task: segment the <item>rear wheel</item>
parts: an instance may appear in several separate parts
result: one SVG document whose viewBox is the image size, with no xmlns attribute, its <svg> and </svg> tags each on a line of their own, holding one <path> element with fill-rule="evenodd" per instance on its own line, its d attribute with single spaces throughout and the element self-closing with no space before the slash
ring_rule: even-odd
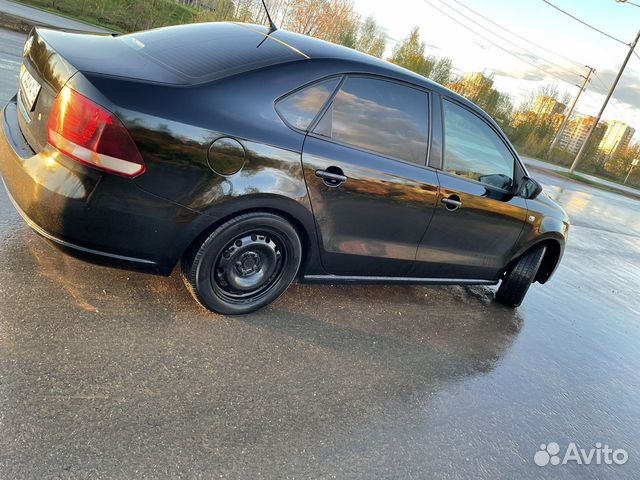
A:
<svg viewBox="0 0 640 480">
<path fill-rule="evenodd" d="M 302 249 L 299 236 L 295 229 L 288 221 L 274 214 L 256 212 L 241 215 L 230 220 L 219 227 L 207 237 L 201 245 L 190 252 L 183 261 L 183 277 L 188 288 L 199 303 L 210 310 L 224 314 L 242 314 L 252 312 L 276 300 L 287 288 L 296 276 L 300 264 Z"/>
<path fill-rule="evenodd" d="M 511 307 L 516 307 L 521 304 L 530 286 L 534 280 L 540 266 L 547 247 L 543 245 L 530 250 L 520 257 L 514 265 L 507 273 L 500 285 L 496 294 L 496 300 L 501 303 Z"/>
</svg>

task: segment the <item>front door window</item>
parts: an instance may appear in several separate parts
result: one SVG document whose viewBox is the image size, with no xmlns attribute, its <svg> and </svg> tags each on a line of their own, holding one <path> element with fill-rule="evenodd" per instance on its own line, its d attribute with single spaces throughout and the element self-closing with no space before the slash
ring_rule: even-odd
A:
<svg viewBox="0 0 640 480">
<path fill-rule="evenodd" d="M 515 159 L 502 140 L 489 125 L 472 112 L 450 101 L 444 101 L 445 129 L 445 143 L 444 170 L 453 174 L 504 190 L 511 190 L 513 182 Z"/>
</svg>

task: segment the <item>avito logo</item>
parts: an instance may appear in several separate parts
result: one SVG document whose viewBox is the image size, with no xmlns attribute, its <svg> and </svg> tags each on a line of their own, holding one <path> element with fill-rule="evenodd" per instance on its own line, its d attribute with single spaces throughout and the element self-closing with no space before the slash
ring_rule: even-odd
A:
<svg viewBox="0 0 640 480">
<path fill-rule="evenodd" d="M 551 442 L 547 444 L 541 444 L 539 449 L 534 456 L 534 463 L 540 467 L 550 465 L 554 466 L 561 465 L 565 465 L 572 462 L 579 465 L 599 465 L 604 464 L 609 465 L 613 464 L 622 465 L 626 463 L 628 459 L 628 454 L 626 450 L 622 449 L 613 449 L 606 444 L 599 442 L 595 443 L 595 447 L 588 450 L 583 448 L 579 448 L 574 442 L 570 442 L 562 455 L 559 443 Z"/>
</svg>

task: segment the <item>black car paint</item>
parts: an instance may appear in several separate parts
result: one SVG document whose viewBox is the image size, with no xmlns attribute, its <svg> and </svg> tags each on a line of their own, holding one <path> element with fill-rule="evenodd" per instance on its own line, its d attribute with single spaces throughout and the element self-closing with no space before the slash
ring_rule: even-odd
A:
<svg viewBox="0 0 640 480">
<path fill-rule="evenodd" d="M 481 116 L 512 148 L 493 120 L 470 102 L 415 74 L 359 53 L 292 33 L 279 31 L 266 39 L 291 44 L 303 52 L 295 61 L 276 64 L 203 83 L 189 84 L 181 75 L 158 73 L 157 82 L 112 75 L 110 60 L 117 62 L 119 72 L 129 57 L 134 70 L 140 56 L 130 49 L 127 57 L 115 38 L 100 37 L 103 65 L 90 61 L 91 69 L 77 70 L 63 52 L 78 56 L 78 36 L 42 31 L 27 57 L 26 66 L 44 85 L 30 121 L 39 123 L 24 142 L 25 118 L 18 111 L 20 99 L 13 99 L 3 112 L 4 141 L 0 142 L 2 173 L 9 190 L 22 212 L 45 232 L 72 245 L 154 267 L 160 273 L 168 274 L 190 244 L 231 215 L 256 209 L 278 212 L 292 221 L 302 234 L 306 254 L 299 277 L 311 281 L 410 281 L 430 283 L 495 283 L 513 260 L 539 241 L 553 241 L 555 255 L 547 260 L 537 280 L 546 281 L 562 255 L 569 220 L 558 206 L 540 198 L 529 200 L 474 182 L 463 180 L 442 172 L 443 133 L 440 101 L 447 96 Z M 286 125 L 273 107 L 277 99 L 302 86 L 333 75 L 368 74 L 429 91 L 432 105 L 430 151 L 423 167 L 360 151 L 309 135 Z M 115 113 L 127 127 L 143 155 L 148 170 L 134 180 L 100 172 L 65 157 L 46 144 L 46 112 L 64 83 Z M 242 169 L 233 175 L 221 175 L 211 170 L 208 152 L 213 142 L 222 136 L 240 140 L 247 155 Z M 340 167 L 349 180 L 336 188 L 326 185 L 314 172 L 331 166 Z M 441 199 L 458 194 L 464 206 L 455 212 L 447 210 Z M 527 170 L 516 160 L 516 186 Z M 264 37 L 264 29 L 252 26 L 258 39 Z M 55 50 L 42 38 L 54 36 Z M 195 34 L 186 27 L 181 27 L 183 35 Z"/>
<path fill-rule="evenodd" d="M 102 173 L 80 164 L 61 155 L 50 146 L 36 154 L 23 138 L 16 121 L 18 114 L 15 99 L 5 107 L 2 117 L 2 134 L 7 141 L 0 145 L 2 176 L 13 201 L 30 225 L 53 240 L 62 240 L 64 247 L 78 247 L 86 253 L 104 253 L 118 261 L 133 262 L 143 268 L 169 275 L 177 259 L 175 250 L 187 247 L 192 239 L 212 221 L 191 210 L 148 193 L 136 187 L 130 179 Z"/>
</svg>

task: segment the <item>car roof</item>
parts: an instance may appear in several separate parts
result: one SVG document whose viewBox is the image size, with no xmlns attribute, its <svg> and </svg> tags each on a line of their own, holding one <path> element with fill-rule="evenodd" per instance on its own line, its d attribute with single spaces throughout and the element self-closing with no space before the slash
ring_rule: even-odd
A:
<svg viewBox="0 0 640 480">
<path fill-rule="evenodd" d="M 270 36 L 292 46 L 307 56 L 312 59 L 336 59 L 354 62 L 364 65 L 368 65 L 377 69 L 384 69 L 389 71 L 390 76 L 410 77 L 415 83 L 424 84 L 430 87 L 437 86 L 437 84 L 411 71 L 384 60 L 353 49 L 308 36 L 284 30 L 278 30 Z"/>
<path fill-rule="evenodd" d="M 280 29 L 270 33 L 268 28 L 262 25 L 233 22 L 209 22 L 177 25 L 123 35 L 115 39 L 185 79 L 186 83 L 194 85 L 279 64 L 302 60 L 336 60 L 358 66 L 360 70 L 380 74 L 417 85 L 465 100 L 439 84 L 409 70 L 376 57 L 358 51 L 309 36 Z"/>
<path fill-rule="evenodd" d="M 253 30 L 269 37 L 271 39 L 280 42 L 295 51 L 301 58 L 314 59 L 339 60 L 359 65 L 365 71 L 368 67 L 372 73 L 403 81 L 438 92 L 463 104 L 493 121 L 482 109 L 459 94 L 429 79 L 407 69 L 384 60 L 353 49 L 322 40 L 317 38 L 285 30 L 277 30 L 269 35 L 269 29 L 262 25 L 258 25 L 242 23 L 235 23 L 241 27 Z"/>
<path fill-rule="evenodd" d="M 355 72 L 375 74 L 410 83 L 450 97 L 472 109 L 494 124 L 493 119 L 477 106 L 463 97 L 439 84 L 409 70 L 384 60 L 358 51 L 309 36 L 280 29 L 273 32 L 263 25 L 233 22 L 209 22 L 177 25 L 129 34 L 107 39 L 121 43 L 159 64 L 182 79 L 185 84 L 196 85 L 281 64 L 318 60 L 343 62 L 343 66 Z"/>
</svg>

